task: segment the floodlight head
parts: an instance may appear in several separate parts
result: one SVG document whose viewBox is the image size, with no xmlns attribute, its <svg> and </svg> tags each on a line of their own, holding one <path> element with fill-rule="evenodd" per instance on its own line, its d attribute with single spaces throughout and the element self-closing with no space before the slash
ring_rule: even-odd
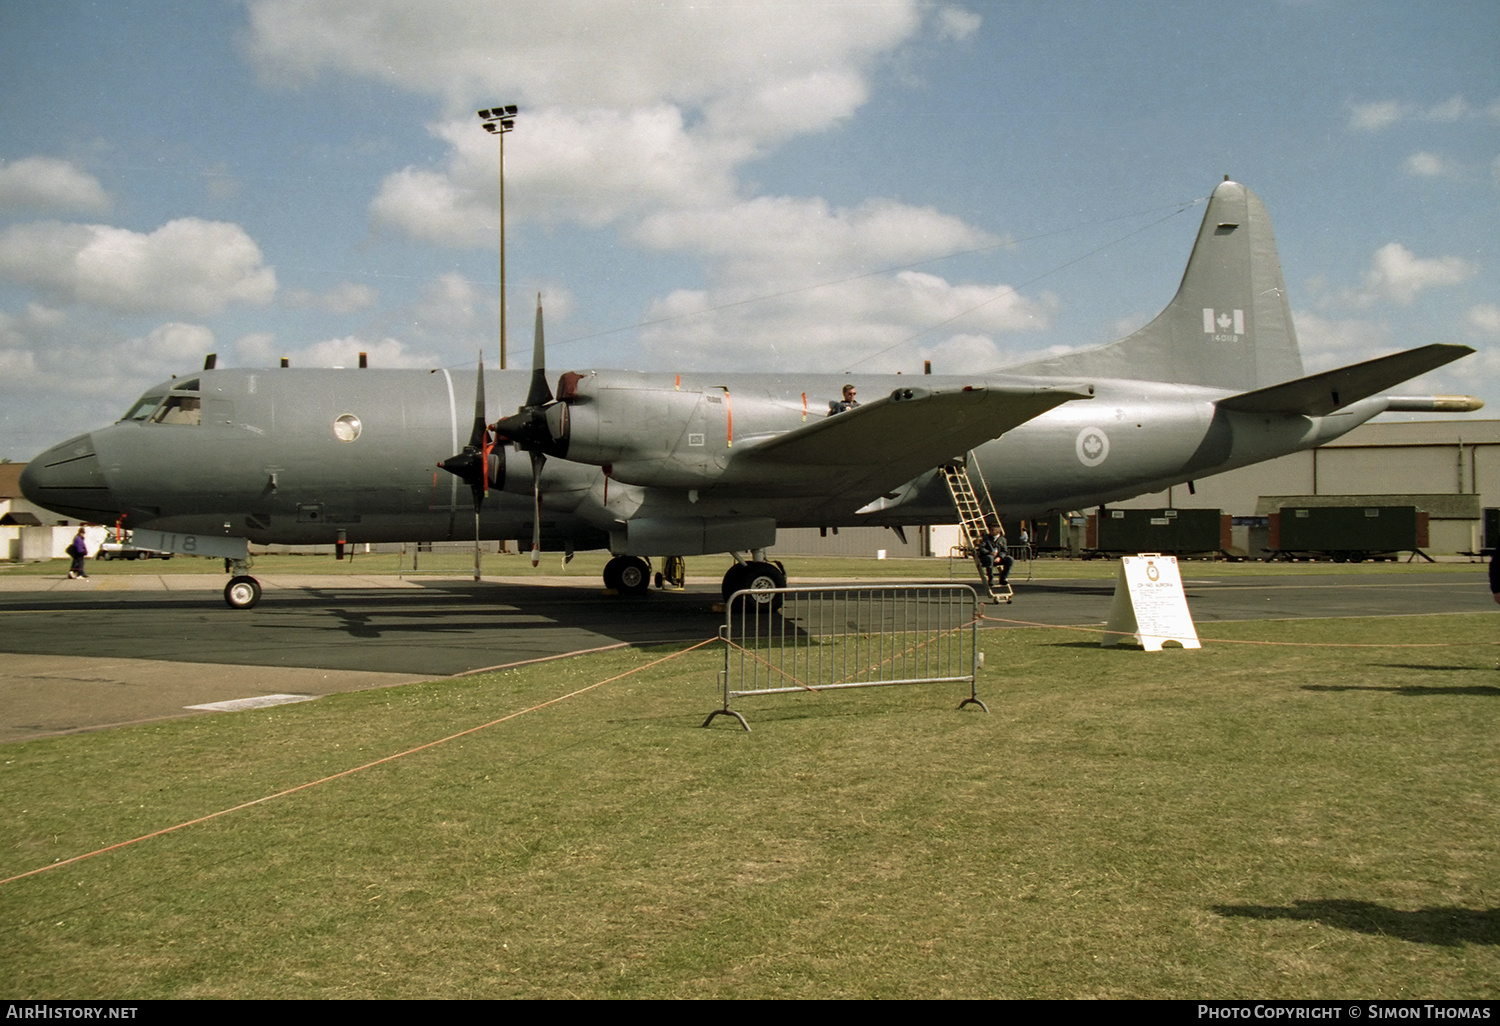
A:
<svg viewBox="0 0 1500 1026">
<path fill-rule="evenodd" d="M 503 113 L 508 116 L 513 116 L 518 113 L 518 109 L 517 105 L 512 104 L 504 106 Z M 500 113 L 500 111 L 495 111 L 491 113 Z"/>
</svg>

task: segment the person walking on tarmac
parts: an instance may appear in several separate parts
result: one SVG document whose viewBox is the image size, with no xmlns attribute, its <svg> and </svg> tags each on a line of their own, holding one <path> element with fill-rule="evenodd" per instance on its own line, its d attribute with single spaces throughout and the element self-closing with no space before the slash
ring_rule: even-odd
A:
<svg viewBox="0 0 1500 1026">
<path fill-rule="evenodd" d="M 69 579 L 87 579 L 88 576 L 84 568 L 84 562 L 88 554 L 86 537 L 84 528 L 80 527 L 78 531 L 65 550 L 72 560 L 69 572 Z"/>
</svg>

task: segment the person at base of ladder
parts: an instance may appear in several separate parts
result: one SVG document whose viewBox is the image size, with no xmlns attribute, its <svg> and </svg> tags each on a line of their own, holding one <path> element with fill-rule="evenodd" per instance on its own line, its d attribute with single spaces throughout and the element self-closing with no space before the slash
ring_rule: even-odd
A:
<svg viewBox="0 0 1500 1026">
<path fill-rule="evenodd" d="M 1008 588 L 1008 576 L 1014 562 L 1013 558 L 1007 553 L 1007 541 L 999 524 L 991 523 L 989 527 L 989 533 L 981 540 L 976 548 L 975 554 L 980 570 L 984 575 L 991 591 L 997 590 L 995 575 L 997 568 L 999 572 L 998 588 L 1003 589 Z"/>
</svg>

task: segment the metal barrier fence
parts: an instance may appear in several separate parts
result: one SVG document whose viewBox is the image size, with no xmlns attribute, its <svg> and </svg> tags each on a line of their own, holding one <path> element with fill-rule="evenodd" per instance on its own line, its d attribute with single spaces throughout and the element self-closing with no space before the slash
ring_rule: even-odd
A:
<svg viewBox="0 0 1500 1026">
<path fill-rule="evenodd" d="M 959 707 L 975 704 L 989 712 L 976 693 L 978 598 L 972 586 L 956 584 L 900 586 L 879 585 L 832 588 L 787 588 L 738 591 L 728 600 L 720 638 L 725 642 L 725 663 L 721 675 L 723 705 L 704 721 L 705 728 L 719 715 L 732 715 L 749 731 L 744 717 L 729 707 L 731 699 L 774 694 L 925 683 L 969 683 L 970 695 Z"/>
</svg>

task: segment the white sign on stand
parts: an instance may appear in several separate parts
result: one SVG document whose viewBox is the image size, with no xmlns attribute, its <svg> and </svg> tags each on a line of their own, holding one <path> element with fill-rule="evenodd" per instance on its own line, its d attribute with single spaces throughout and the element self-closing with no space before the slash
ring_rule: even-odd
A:
<svg viewBox="0 0 1500 1026">
<path fill-rule="evenodd" d="M 1134 638 L 1146 651 L 1160 651 L 1165 643 L 1176 643 L 1185 648 L 1201 648 L 1185 598 L 1176 557 L 1150 553 L 1122 557 L 1105 636 L 1101 642 L 1101 646 L 1112 646 L 1127 638 Z"/>
</svg>

